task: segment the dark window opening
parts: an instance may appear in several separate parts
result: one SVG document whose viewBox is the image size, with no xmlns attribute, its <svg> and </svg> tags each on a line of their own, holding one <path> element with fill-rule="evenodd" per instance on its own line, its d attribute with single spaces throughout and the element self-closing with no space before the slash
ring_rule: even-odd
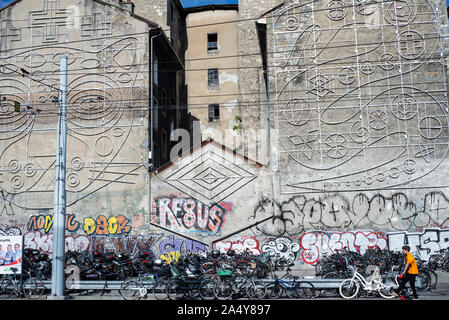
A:
<svg viewBox="0 0 449 320">
<path fill-rule="evenodd" d="M 210 51 L 214 50 L 218 50 L 218 37 L 217 33 L 211 33 L 213 34 L 208 34 L 207 37 L 208 44 L 207 45 L 207 50 Z"/>
<path fill-rule="evenodd" d="M 209 122 L 219 122 L 220 120 L 220 112 L 219 105 L 217 104 L 210 104 L 209 107 Z"/>
</svg>

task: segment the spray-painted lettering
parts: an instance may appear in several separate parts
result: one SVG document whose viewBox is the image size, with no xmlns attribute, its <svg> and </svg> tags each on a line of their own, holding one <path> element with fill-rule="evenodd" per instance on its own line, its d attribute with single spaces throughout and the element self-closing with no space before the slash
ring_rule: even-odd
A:
<svg viewBox="0 0 449 320">
<path fill-rule="evenodd" d="M 213 235 L 219 233 L 224 223 L 225 216 L 227 212 L 224 208 L 229 208 L 229 204 L 217 204 L 211 207 L 209 207 L 200 202 L 193 199 L 185 198 L 169 198 L 164 197 L 156 199 L 157 204 L 156 215 L 158 224 L 162 226 L 178 232 L 194 232 L 205 233 L 208 235 Z"/>
</svg>

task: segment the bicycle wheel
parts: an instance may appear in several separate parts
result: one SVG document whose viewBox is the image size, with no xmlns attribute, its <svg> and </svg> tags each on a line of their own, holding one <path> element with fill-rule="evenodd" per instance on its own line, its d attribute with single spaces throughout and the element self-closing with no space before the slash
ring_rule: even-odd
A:
<svg viewBox="0 0 449 320">
<path fill-rule="evenodd" d="M 360 289 L 360 284 L 352 279 L 346 279 L 340 284 L 339 291 L 341 297 L 345 299 L 351 299 L 357 296 L 358 293 Z"/>
<path fill-rule="evenodd" d="M 0 285 L 0 299 L 6 299 L 12 297 L 15 291 L 15 289 L 14 282 L 11 280 L 13 279 L 5 278 L 1 280 Z"/>
<path fill-rule="evenodd" d="M 215 280 L 213 290 L 215 297 L 220 300 L 227 300 L 231 298 L 233 293 L 233 288 L 232 290 L 233 285 L 232 280 L 227 280 L 217 279 L 219 280 Z"/>
<path fill-rule="evenodd" d="M 168 281 L 166 288 L 167 298 L 171 300 L 175 299 L 179 299 L 186 298 L 192 296 L 192 290 L 189 289 L 186 283 L 185 282 L 179 279 L 175 279 L 173 278 Z"/>
<path fill-rule="evenodd" d="M 314 298 L 316 297 L 315 293 L 315 289 L 314 285 L 310 282 L 306 281 L 301 281 L 295 285 L 294 291 L 297 298 Z"/>
<path fill-rule="evenodd" d="M 249 299 L 262 299 L 266 296 L 267 290 L 265 283 L 261 281 L 256 280 L 252 280 L 246 287 L 245 289 L 246 293 L 247 294 Z"/>
<path fill-rule="evenodd" d="M 210 278 L 204 278 L 199 284 L 199 294 L 202 299 L 206 300 L 210 300 L 215 299 L 214 290 L 214 280 Z"/>
<path fill-rule="evenodd" d="M 140 282 L 133 280 L 129 280 L 124 282 L 123 282 L 119 290 L 120 293 L 122 297 L 126 300 L 139 300 L 144 292 L 144 290 L 145 290 L 143 286 Z"/>
<path fill-rule="evenodd" d="M 421 286 L 416 288 L 418 292 L 419 291 L 427 291 L 430 289 L 431 283 L 431 278 L 429 273 L 427 272 L 420 272 L 417 277 L 418 279 L 418 276 L 421 280 Z"/>
<path fill-rule="evenodd" d="M 391 299 L 395 297 L 396 297 L 396 295 L 393 287 L 389 286 L 382 285 L 378 292 L 380 296 L 386 299 Z"/>
<path fill-rule="evenodd" d="M 39 299 L 43 294 L 46 288 L 45 287 L 44 283 L 40 279 L 36 278 L 31 278 L 30 276 L 24 283 L 22 289 L 25 296 L 26 297 L 32 299 Z"/>
<path fill-rule="evenodd" d="M 433 270 L 428 270 L 431 280 L 431 288 L 436 288 L 438 281 L 438 277 L 437 273 Z"/>
<path fill-rule="evenodd" d="M 295 282 L 291 281 L 289 285 L 286 286 L 285 291 L 288 298 L 297 298 L 296 295 L 295 286 L 296 286 Z"/>
<path fill-rule="evenodd" d="M 167 289 L 168 281 L 166 280 L 159 280 L 157 283 L 156 280 L 153 284 L 151 289 L 152 295 L 155 300 L 164 300 L 168 299 L 167 293 Z"/>
<path fill-rule="evenodd" d="M 267 286 L 267 297 L 270 298 L 275 299 L 280 298 L 283 294 L 284 293 L 284 289 L 280 284 L 275 282 L 276 283 L 271 284 Z"/>
</svg>

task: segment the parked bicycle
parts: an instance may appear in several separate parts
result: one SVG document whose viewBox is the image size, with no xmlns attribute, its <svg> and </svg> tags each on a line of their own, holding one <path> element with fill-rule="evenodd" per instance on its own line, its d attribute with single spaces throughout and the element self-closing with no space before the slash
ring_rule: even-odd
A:
<svg viewBox="0 0 449 320">
<path fill-rule="evenodd" d="M 241 274 L 233 273 L 230 269 L 218 270 L 218 279 L 215 280 L 213 289 L 215 297 L 220 300 L 224 300 L 246 296 L 250 299 L 261 299 L 266 298 L 267 288 L 264 282 L 256 278 L 254 272 Z"/>
<path fill-rule="evenodd" d="M 120 287 L 119 292 L 125 300 L 138 300 L 142 298 L 147 296 L 148 292 L 151 293 L 153 298 L 157 300 L 167 299 L 166 290 L 168 282 L 168 275 L 164 273 L 163 262 L 160 258 L 153 261 L 154 268 L 153 269 L 153 273 L 142 273 L 138 274 L 136 279 L 132 279 L 124 281 Z"/>
<path fill-rule="evenodd" d="M 13 272 L 13 276 L 3 278 L 0 283 L 0 299 L 4 299 L 13 297 L 35 299 L 39 299 L 45 292 L 46 288 L 42 280 L 32 276 L 30 271 L 27 271 L 25 275 L 21 274 L 19 275 L 17 274 L 18 268 L 10 268 Z"/>
<path fill-rule="evenodd" d="M 287 268 L 286 272 L 280 279 L 274 271 L 273 274 L 274 281 L 267 286 L 268 291 L 267 296 L 269 298 L 279 298 L 285 295 L 290 298 L 312 298 L 316 297 L 315 288 L 311 282 L 303 280 L 300 280 L 298 276 L 293 276 L 291 273 L 290 264 Z"/>
<path fill-rule="evenodd" d="M 378 293 L 382 297 L 386 299 L 390 299 L 395 297 L 393 289 L 394 287 L 383 283 L 380 273 L 380 268 L 378 267 L 375 268 L 373 274 L 368 278 L 370 279 L 365 279 L 362 274 L 360 274 L 354 266 L 350 266 L 353 272 L 353 277 L 343 280 L 339 288 L 339 292 L 341 297 L 345 299 L 352 299 L 358 296 L 361 289 L 365 294 L 370 295 L 374 293 Z"/>
</svg>

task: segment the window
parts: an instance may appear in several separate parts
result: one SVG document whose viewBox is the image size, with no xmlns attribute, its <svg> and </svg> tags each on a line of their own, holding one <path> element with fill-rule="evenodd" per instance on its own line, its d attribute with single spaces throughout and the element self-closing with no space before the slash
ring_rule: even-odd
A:
<svg viewBox="0 0 449 320">
<path fill-rule="evenodd" d="M 210 104 L 209 107 L 209 122 L 219 122 L 220 120 L 220 112 L 219 105 L 217 104 Z"/>
<path fill-rule="evenodd" d="M 218 87 L 219 79 L 218 73 L 218 69 L 208 69 L 208 86 L 213 88 Z"/>
<path fill-rule="evenodd" d="M 208 40 L 207 49 L 209 51 L 218 50 L 218 37 L 217 33 L 207 34 L 207 42 Z"/>
</svg>

